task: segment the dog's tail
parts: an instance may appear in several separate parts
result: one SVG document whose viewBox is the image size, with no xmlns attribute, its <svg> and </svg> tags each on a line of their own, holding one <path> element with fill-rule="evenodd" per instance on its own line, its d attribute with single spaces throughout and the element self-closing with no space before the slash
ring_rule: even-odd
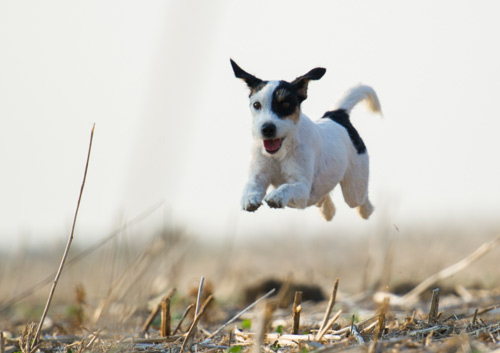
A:
<svg viewBox="0 0 500 353">
<path fill-rule="evenodd" d="M 336 109 L 340 109 L 344 110 L 349 114 L 354 107 L 361 101 L 365 101 L 368 107 L 372 112 L 377 113 L 381 113 L 381 108 L 380 103 L 376 94 L 374 90 L 369 86 L 359 85 L 352 88 L 345 93 L 336 104 Z"/>
</svg>

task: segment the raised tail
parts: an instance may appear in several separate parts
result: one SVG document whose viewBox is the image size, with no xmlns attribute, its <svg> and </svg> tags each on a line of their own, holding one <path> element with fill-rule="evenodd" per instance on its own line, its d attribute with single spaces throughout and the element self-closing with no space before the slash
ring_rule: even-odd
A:
<svg viewBox="0 0 500 353">
<path fill-rule="evenodd" d="M 371 111 L 375 113 L 381 113 L 380 103 L 376 94 L 374 90 L 369 86 L 362 85 L 358 85 L 348 90 L 338 101 L 336 105 L 336 109 L 340 109 L 344 110 L 349 114 L 354 107 L 360 102 L 364 100 Z"/>
</svg>

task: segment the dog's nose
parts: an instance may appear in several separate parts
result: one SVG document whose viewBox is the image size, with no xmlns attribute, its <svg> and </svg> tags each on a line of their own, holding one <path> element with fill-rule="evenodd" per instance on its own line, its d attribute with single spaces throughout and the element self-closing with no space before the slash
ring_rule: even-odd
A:
<svg viewBox="0 0 500 353">
<path fill-rule="evenodd" d="M 276 133 L 276 126 L 272 123 L 264 123 L 266 124 L 262 125 L 261 130 L 263 137 L 270 138 L 271 138 L 275 137 Z"/>
</svg>

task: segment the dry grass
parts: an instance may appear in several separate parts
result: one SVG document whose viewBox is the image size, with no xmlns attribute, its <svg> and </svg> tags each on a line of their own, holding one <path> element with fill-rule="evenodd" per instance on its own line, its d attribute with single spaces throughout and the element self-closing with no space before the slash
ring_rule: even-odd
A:
<svg viewBox="0 0 500 353">
<path fill-rule="evenodd" d="M 381 290 L 402 295 L 428 277 L 465 258 L 482 244 L 494 238 L 491 232 L 485 230 L 475 237 L 450 230 L 436 234 L 421 232 L 401 235 L 397 230 L 368 238 L 358 236 L 322 237 L 296 238 L 283 243 L 282 238 L 252 243 L 225 242 L 207 244 L 176 231 L 160 232 L 150 237 L 134 233 L 133 227 L 82 257 L 77 256 L 86 249 L 72 249 L 50 309 L 40 344 L 43 351 L 99 352 L 103 351 L 178 352 L 182 346 L 198 351 L 338 352 L 347 351 L 380 352 L 384 351 L 485 352 L 500 349 L 500 294 L 498 264 L 500 249 L 495 249 L 450 278 L 442 278 L 413 302 L 398 307 L 394 298 L 387 302 L 374 295 Z M 25 351 L 36 326 L 29 323 L 38 321 L 50 284 L 35 286 L 43 279 L 52 276 L 60 251 L 34 251 L 26 249 L 18 254 L 3 254 L 0 265 L 5 269 L 0 280 L 0 328 L 6 338 L 4 352 Z M 247 304 L 243 303 L 244 289 L 266 278 L 274 278 L 285 281 L 278 300 L 270 299 L 235 317 Z M 302 302 L 282 308 L 282 299 L 300 283 L 318 285 L 324 293 L 333 293 L 336 278 L 340 279 L 335 300 L 314 303 L 303 297 Z M 157 309 L 171 319 L 161 325 L 160 313 L 146 330 L 142 330 L 150 312 Z M 430 293 L 433 288 L 440 288 L 439 300 L 431 300 Z M 196 304 L 198 315 L 192 310 L 183 316 L 190 304 Z M 206 279 L 200 291 L 200 279 L 203 275 Z M 26 297 L 19 295 L 34 287 Z M 233 317 L 233 322 L 217 331 Z M 130 241 L 136 236 L 141 242 Z"/>
</svg>

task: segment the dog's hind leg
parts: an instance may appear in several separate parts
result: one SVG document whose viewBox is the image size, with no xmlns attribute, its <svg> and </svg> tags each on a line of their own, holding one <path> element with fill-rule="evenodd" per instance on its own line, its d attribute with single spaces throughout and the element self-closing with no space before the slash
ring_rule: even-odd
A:
<svg viewBox="0 0 500 353">
<path fill-rule="evenodd" d="M 373 211 L 373 207 L 368 198 L 368 178 L 369 174 L 368 165 L 368 154 L 362 154 L 355 157 L 345 174 L 343 180 L 340 182 L 344 199 L 351 208 L 357 207 L 359 213 L 362 218 L 367 219 Z"/>
<path fill-rule="evenodd" d="M 369 217 L 372 213 L 374 209 L 374 208 L 367 196 L 365 201 L 362 206 L 357 207 L 357 210 L 360 216 L 364 219 L 368 219 Z"/>
<path fill-rule="evenodd" d="M 316 205 L 320 209 L 320 213 L 321 213 L 325 220 L 330 221 L 333 219 L 336 210 L 332 200 L 330 194 L 326 194 Z"/>
</svg>

